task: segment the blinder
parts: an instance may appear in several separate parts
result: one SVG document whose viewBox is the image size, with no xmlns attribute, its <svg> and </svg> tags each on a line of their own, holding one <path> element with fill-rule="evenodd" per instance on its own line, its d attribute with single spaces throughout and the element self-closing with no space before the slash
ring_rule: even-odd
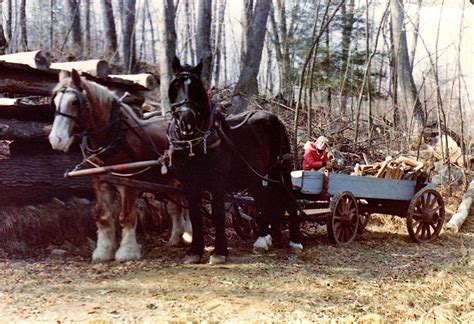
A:
<svg viewBox="0 0 474 324">
<path fill-rule="evenodd" d="M 76 89 L 71 87 L 68 87 L 64 89 L 55 93 L 51 101 L 51 106 L 55 109 L 55 113 L 54 116 L 60 115 L 71 119 L 77 122 L 78 117 L 79 119 L 79 114 L 82 109 L 87 107 L 87 102 L 85 97 L 83 93 Z M 73 93 L 76 97 L 79 103 L 79 110 L 78 115 L 73 115 L 62 112 L 61 111 L 61 103 L 64 97 L 62 97 L 57 108 L 55 105 L 54 100 L 56 96 L 59 92 L 63 93 L 63 95 L 67 93 Z"/>
</svg>

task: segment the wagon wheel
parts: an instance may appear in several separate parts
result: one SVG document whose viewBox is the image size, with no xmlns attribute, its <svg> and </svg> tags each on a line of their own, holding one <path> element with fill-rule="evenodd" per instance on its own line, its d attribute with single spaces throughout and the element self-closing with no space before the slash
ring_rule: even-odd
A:
<svg viewBox="0 0 474 324">
<path fill-rule="evenodd" d="M 255 220 L 256 218 L 256 209 L 254 206 L 244 205 L 240 205 L 233 202 L 231 210 L 232 220 L 232 225 L 239 237 L 245 240 L 249 239 L 253 239 L 257 237 L 257 225 Z"/>
<path fill-rule="evenodd" d="M 359 214 L 359 223 L 357 231 L 357 234 L 362 234 L 364 231 L 369 222 L 371 214 L 367 212 L 362 212 L 364 213 Z"/>
<path fill-rule="evenodd" d="M 408 208 L 407 217 L 407 228 L 410 238 L 417 243 L 429 242 L 436 238 L 439 234 L 443 225 L 445 217 L 444 202 L 440 194 L 435 189 L 423 189 L 416 193 L 412 199 Z"/>
<path fill-rule="evenodd" d="M 345 191 L 337 194 L 332 198 L 330 205 L 330 212 L 327 221 L 327 229 L 329 237 L 333 243 L 344 245 L 345 244 L 349 244 L 354 238 L 356 236 L 359 222 L 358 208 L 356 199 L 351 192 Z"/>
</svg>

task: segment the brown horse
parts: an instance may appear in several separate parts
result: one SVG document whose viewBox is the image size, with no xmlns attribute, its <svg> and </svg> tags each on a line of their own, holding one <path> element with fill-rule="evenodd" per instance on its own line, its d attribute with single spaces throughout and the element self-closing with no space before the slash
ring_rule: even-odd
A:
<svg viewBox="0 0 474 324">
<path fill-rule="evenodd" d="M 97 165 L 109 165 L 127 163 L 136 161 L 160 159 L 168 144 L 166 131 L 170 122 L 164 117 L 156 117 L 145 120 L 140 120 L 130 107 L 124 104 L 108 89 L 98 84 L 80 77 L 74 69 L 70 75 L 64 72 L 60 74 L 60 80 L 53 92 L 53 102 L 56 108 L 56 113 L 49 139 L 52 149 L 67 152 L 77 136 L 81 137 L 81 147 L 87 162 Z M 114 258 L 119 262 L 141 258 L 140 246 L 136 239 L 137 218 L 134 208 L 139 190 L 123 186 L 114 186 L 101 180 L 100 176 L 92 176 L 94 193 L 96 197 L 95 216 L 97 227 L 97 245 L 92 256 L 93 261 L 106 261 Z M 190 223 L 183 213 L 181 200 L 178 204 L 170 203 L 170 213 L 173 217 L 173 230 L 169 245 L 178 245 L 184 233 L 184 239 L 191 240 Z M 168 184 L 177 185 L 177 180 L 167 175 L 162 175 L 158 166 L 147 170 L 141 170 L 133 179 L 158 181 Z M 120 246 L 116 250 L 115 225 L 113 208 L 116 192 L 120 194 L 121 208 L 119 220 L 122 230 Z"/>
</svg>

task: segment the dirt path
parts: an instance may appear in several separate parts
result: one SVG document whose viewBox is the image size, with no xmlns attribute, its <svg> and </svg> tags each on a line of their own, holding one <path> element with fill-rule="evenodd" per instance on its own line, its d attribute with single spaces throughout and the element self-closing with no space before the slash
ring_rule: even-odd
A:
<svg viewBox="0 0 474 324">
<path fill-rule="evenodd" d="M 431 320 L 452 322 L 456 320 L 474 321 L 474 276 L 473 246 L 474 227 L 471 223 L 458 235 L 443 234 L 440 240 L 432 244 L 418 245 L 410 242 L 402 220 L 379 217 L 370 224 L 367 232 L 349 247 L 335 247 L 328 243 L 326 235 L 318 234 L 308 239 L 305 252 L 294 256 L 285 249 L 277 249 L 263 256 L 251 255 L 251 243 L 234 240 L 229 263 L 223 266 L 198 265 L 186 266 L 180 263 L 184 250 L 164 248 L 162 244 L 146 247 L 144 259 L 140 262 L 91 264 L 88 257 L 69 253 L 60 257 L 51 255 L 39 258 L 14 260 L 4 257 L 0 258 L 0 323 L 23 322 L 76 322 L 99 323 L 185 321 L 314 320 L 319 319 L 424 321 Z"/>
</svg>

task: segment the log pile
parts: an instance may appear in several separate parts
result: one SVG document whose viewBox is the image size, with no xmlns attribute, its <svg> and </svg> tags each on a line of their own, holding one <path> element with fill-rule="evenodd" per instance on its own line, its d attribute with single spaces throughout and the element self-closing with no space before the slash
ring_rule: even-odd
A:
<svg viewBox="0 0 474 324">
<path fill-rule="evenodd" d="M 54 117 L 54 109 L 50 104 L 52 90 L 58 82 L 60 69 L 69 70 L 76 69 L 87 79 L 103 85 L 116 92 L 119 97 L 128 92 L 126 103 L 137 106 L 142 104 L 147 93 L 158 86 L 158 81 L 152 74 L 128 75 L 118 75 L 110 76 L 108 62 L 101 60 L 93 60 L 74 62 L 52 63 L 50 55 L 42 50 L 0 56 L 0 184 L 5 192 L 0 198 L 0 206 L 34 204 L 47 202 L 52 198 L 66 199 L 72 196 L 93 198 L 90 178 L 79 179 L 72 181 L 63 178 L 64 171 L 73 167 L 82 160 L 80 153 L 58 154 L 52 151 L 48 139 Z"/>
<path fill-rule="evenodd" d="M 351 175 L 362 176 L 370 176 L 380 178 L 399 180 L 416 180 L 419 175 L 423 172 L 424 164 L 423 162 L 418 161 L 405 157 L 401 156 L 396 159 L 388 155 L 383 162 L 376 162 L 372 164 L 356 164 Z"/>
</svg>

